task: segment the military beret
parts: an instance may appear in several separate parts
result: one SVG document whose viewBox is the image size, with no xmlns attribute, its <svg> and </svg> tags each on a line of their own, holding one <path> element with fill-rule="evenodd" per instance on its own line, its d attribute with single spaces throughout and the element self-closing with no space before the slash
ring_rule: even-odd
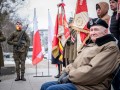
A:
<svg viewBox="0 0 120 90">
<path fill-rule="evenodd" d="M 119 1 L 117 0 L 113 0 L 117 2 Z M 110 1 L 112 0 L 108 0 Z"/>
<path fill-rule="evenodd" d="M 91 26 L 98 25 L 102 26 L 106 28 L 108 28 L 108 24 L 103 20 L 99 18 L 93 18 L 95 19 L 91 19 L 87 24 L 87 28 L 90 29 Z"/>
<path fill-rule="evenodd" d="M 19 20 L 18 22 L 17 20 L 16 25 L 18 24 L 22 25 L 22 24 Z"/>
</svg>

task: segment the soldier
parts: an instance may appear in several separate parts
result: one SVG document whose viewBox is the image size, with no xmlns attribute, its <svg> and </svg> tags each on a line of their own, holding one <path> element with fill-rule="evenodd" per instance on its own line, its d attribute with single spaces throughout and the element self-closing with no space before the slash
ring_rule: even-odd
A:
<svg viewBox="0 0 120 90">
<path fill-rule="evenodd" d="M 1 73 L 1 67 L 4 66 L 3 55 L 1 44 L 1 43 L 0 44 L 0 75 Z M 0 31 L 0 43 L 1 41 L 2 42 L 6 40 L 6 39 L 2 33 L 1 29 Z M 1 83 L 1 79 L 0 81 Z"/>
<path fill-rule="evenodd" d="M 74 18 L 70 17 L 69 21 L 68 25 L 69 24 L 70 33 L 70 37 L 66 43 L 64 49 L 64 55 L 63 53 L 64 58 L 64 62 L 63 63 L 65 67 L 69 64 L 73 62 L 77 55 L 77 37 L 76 30 L 72 29 L 72 27 L 71 27 L 73 23 L 73 19 Z"/>
<path fill-rule="evenodd" d="M 69 56 L 69 63 L 73 63 L 73 62 L 77 56 L 77 31 L 71 28 L 73 27 L 70 26 L 73 26 L 69 24 L 70 32 L 71 32 L 70 43 Z M 71 22 L 71 24 L 72 24 L 72 23 Z"/>
<path fill-rule="evenodd" d="M 16 68 L 17 78 L 14 80 L 16 81 L 23 80 L 21 81 L 26 81 L 25 77 L 24 79 L 25 67 L 25 61 L 28 49 L 30 45 L 30 41 L 29 37 L 26 32 L 22 30 L 22 24 L 19 22 L 17 22 L 16 25 L 16 31 L 14 32 L 8 37 L 7 42 L 9 45 L 13 45 L 13 57 L 15 62 Z"/>
</svg>

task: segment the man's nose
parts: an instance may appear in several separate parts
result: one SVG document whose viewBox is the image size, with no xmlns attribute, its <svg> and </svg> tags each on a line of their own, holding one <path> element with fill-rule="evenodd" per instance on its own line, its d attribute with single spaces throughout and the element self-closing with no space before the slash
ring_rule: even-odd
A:
<svg viewBox="0 0 120 90">
<path fill-rule="evenodd" d="M 93 30 L 92 29 L 91 34 L 94 34 L 96 32 Z"/>
</svg>

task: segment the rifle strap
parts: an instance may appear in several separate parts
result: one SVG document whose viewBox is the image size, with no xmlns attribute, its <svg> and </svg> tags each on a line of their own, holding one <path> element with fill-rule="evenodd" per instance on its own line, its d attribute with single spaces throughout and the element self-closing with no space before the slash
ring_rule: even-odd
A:
<svg viewBox="0 0 120 90">
<path fill-rule="evenodd" d="M 25 32 L 26 31 L 21 31 L 21 32 L 18 37 L 18 41 L 21 40 Z"/>
</svg>

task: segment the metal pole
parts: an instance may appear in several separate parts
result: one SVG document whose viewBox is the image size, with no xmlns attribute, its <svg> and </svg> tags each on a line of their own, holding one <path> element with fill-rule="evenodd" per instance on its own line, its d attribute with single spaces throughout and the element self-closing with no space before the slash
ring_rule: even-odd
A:
<svg viewBox="0 0 120 90">
<path fill-rule="evenodd" d="M 37 63 L 36 65 L 36 77 L 37 75 Z"/>
<path fill-rule="evenodd" d="M 49 58 L 48 60 L 48 76 L 49 74 Z"/>
<path fill-rule="evenodd" d="M 37 75 L 37 64 L 36 67 L 36 76 L 33 77 L 51 77 L 53 76 L 49 75 L 49 60 L 48 62 L 48 75 L 44 76 L 42 71 L 42 75 L 40 76 Z"/>
</svg>

